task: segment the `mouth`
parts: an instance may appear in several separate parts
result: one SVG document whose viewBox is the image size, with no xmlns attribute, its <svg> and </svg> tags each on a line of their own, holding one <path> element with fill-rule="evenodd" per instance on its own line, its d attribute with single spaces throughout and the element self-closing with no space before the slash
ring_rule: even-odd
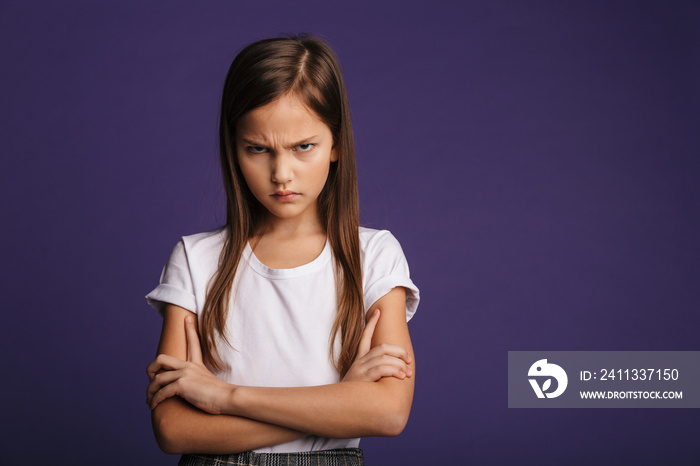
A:
<svg viewBox="0 0 700 466">
<path fill-rule="evenodd" d="M 281 202 L 288 202 L 293 200 L 300 194 L 292 191 L 287 190 L 285 191 L 276 191 L 275 193 L 271 194 L 272 197 Z"/>
</svg>

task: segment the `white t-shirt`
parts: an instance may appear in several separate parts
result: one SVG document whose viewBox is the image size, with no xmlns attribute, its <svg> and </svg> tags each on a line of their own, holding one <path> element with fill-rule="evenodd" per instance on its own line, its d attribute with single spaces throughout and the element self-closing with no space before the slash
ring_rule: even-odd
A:
<svg viewBox="0 0 700 466">
<path fill-rule="evenodd" d="M 214 374 L 228 383 L 247 386 L 286 387 L 312 386 L 336 383 L 340 380 L 330 356 L 330 334 L 336 314 L 336 296 L 331 247 L 328 241 L 321 254 L 310 263 L 290 269 L 273 269 L 263 265 L 246 244 L 234 281 L 226 328 L 230 345 L 218 341 L 219 352 L 228 369 Z M 166 303 L 172 303 L 198 314 L 203 308 L 210 279 L 216 271 L 226 232 L 220 231 L 185 236 L 178 242 L 162 272 L 160 283 L 146 298 L 149 304 L 161 313 Z M 380 298 L 397 286 L 406 287 L 406 317 L 409 321 L 419 304 L 419 291 L 410 279 L 408 266 L 399 243 L 390 232 L 360 228 L 360 242 L 365 313 Z M 332 439 L 315 436 L 308 437 L 255 451 L 263 453 L 295 452 L 357 447 L 360 439 Z M 334 348 L 337 356 L 340 345 L 338 336 Z"/>
</svg>

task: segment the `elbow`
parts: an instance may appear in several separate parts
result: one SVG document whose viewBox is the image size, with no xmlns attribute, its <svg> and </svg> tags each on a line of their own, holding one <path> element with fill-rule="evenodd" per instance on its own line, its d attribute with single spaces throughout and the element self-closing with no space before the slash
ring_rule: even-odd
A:
<svg viewBox="0 0 700 466">
<path fill-rule="evenodd" d="M 175 414 L 167 402 L 163 402 L 152 411 L 152 425 L 154 433 L 158 446 L 164 453 L 173 455 L 186 453 L 184 444 L 185 438 L 180 431 L 174 415 Z"/>
<path fill-rule="evenodd" d="M 393 437 L 400 435 L 403 431 L 408 421 L 410 410 L 410 406 L 407 407 L 397 403 L 395 404 L 383 412 L 380 420 L 377 426 L 378 430 L 375 434 L 376 436 Z"/>
<path fill-rule="evenodd" d="M 408 414 L 396 414 L 387 417 L 383 423 L 382 434 L 380 435 L 387 437 L 393 437 L 397 436 L 402 433 L 407 423 L 408 419 Z"/>
<path fill-rule="evenodd" d="M 400 435 L 407 425 L 412 405 L 413 391 L 411 385 L 411 391 L 406 390 L 402 392 L 395 389 L 388 390 L 375 398 L 371 409 L 375 414 L 375 419 L 374 426 L 376 430 L 370 436 L 394 437 Z M 403 381 L 398 381 L 383 379 L 380 382 L 391 384 L 403 383 Z"/>
</svg>

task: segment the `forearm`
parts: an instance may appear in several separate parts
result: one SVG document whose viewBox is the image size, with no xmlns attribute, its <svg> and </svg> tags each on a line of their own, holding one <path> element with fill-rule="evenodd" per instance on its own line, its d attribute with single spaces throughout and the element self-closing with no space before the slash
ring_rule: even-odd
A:
<svg viewBox="0 0 700 466">
<path fill-rule="evenodd" d="M 155 436 L 160 447 L 165 453 L 234 453 L 283 443 L 307 436 L 307 434 L 282 427 L 240 417 L 209 414 L 193 406 L 179 397 L 175 396 L 161 402 L 152 411 L 152 423 Z M 166 354 L 183 360 L 187 359 L 187 346 L 185 332 L 185 318 L 195 316 L 191 312 L 174 305 L 168 305 L 165 310 L 162 334 L 157 354 Z"/>
<path fill-rule="evenodd" d="M 237 416 L 207 414 L 178 397 L 173 397 L 159 404 L 152 412 L 152 422 L 155 435 L 160 448 L 165 452 L 171 454 L 198 453 L 220 454 L 235 453 L 279 444 L 301 438 L 308 434 L 287 428 Z"/>
<path fill-rule="evenodd" d="M 229 412 L 260 421 L 331 438 L 350 438 L 368 436 L 397 436 L 403 429 L 408 419 L 413 393 L 413 378 L 402 380 L 391 378 L 384 378 L 377 382 L 345 382 L 329 385 L 293 388 L 235 387 L 230 397 Z"/>
<path fill-rule="evenodd" d="M 382 316 L 377 323 L 372 340 L 373 345 L 390 344 L 401 345 L 410 355 L 408 368 L 414 375 L 403 379 L 384 377 L 375 382 L 363 381 L 344 382 L 320 386 L 292 388 L 234 387 L 230 392 L 224 412 L 246 417 L 260 421 L 322 436 L 334 438 L 348 438 L 368 436 L 397 436 L 404 428 L 410 412 L 414 390 L 415 370 L 412 347 L 405 319 L 405 292 L 403 288 L 396 288 L 376 302 L 372 308 L 381 310 Z"/>
<path fill-rule="evenodd" d="M 396 288 L 371 306 L 382 311 L 371 340 L 372 347 L 399 346 L 406 352 L 404 370 L 414 375 L 403 379 L 382 376 L 376 381 L 345 381 L 331 385 L 291 388 L 246 387 L 229 385 L 217 378 L 202 364 L 196 330 L 189 311 L 173 306 L 168 306 L 158 356 L 147 369 L 151 381 L 147 393 L 148 403 L 154 411 L 154 429 L 162 449 L 169 452 L 235 452 L 283 443 L 311 434 L 334 438 L 399 435 L 406 424 L 412 403 L 415 373 L 415 363 L 405 318 L 405 294 L 403 288 Z M 208 412 L 225 414 L 209 415 L 192 405 Z M 192 406 L 181 399 L 185 397 Z"/>
</svg>

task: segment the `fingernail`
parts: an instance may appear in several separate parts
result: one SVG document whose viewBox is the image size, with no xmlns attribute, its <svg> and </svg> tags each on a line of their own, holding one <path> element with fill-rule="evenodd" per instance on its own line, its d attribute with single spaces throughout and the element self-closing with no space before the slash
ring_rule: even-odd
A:
<svg viewBox="0 0 700 466">
<path fill-rule="evenodd" d="M 186 318 L 186 322 L 188 323 L 192 323 L 193 322 L 193 318 L 191 316 L 187 316 Z"/>
</svg>

